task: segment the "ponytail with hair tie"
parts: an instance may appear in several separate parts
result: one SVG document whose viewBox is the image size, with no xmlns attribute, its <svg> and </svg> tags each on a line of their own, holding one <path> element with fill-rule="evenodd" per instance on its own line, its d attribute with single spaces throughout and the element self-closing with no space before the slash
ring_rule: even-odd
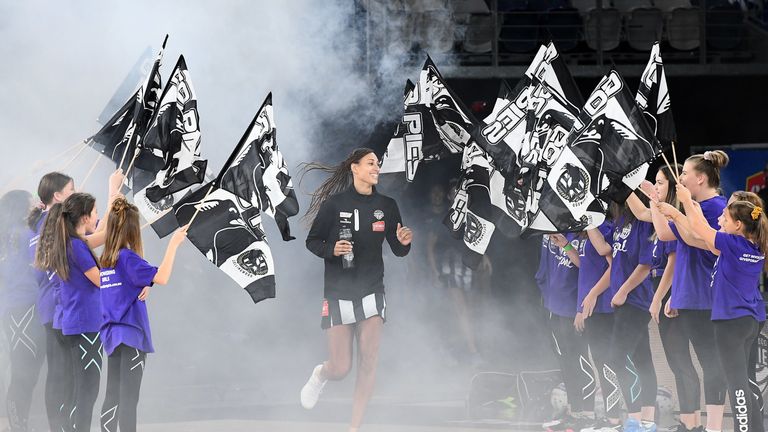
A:
<svg viewBox="0 0 768 432">
<path fill-rule="evenodd" d="M 756 221 L 759 218 L 763 211 L 762 207 L 759 206 L 755 206 L 751 213 L 752 220 Z"/>
</svg>

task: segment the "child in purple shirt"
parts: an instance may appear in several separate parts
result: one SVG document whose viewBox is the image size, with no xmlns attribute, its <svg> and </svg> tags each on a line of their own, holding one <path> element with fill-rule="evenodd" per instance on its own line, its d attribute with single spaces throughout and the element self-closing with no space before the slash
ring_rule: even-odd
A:
<svg viewBox="0 0 768 432">
<path fill-rule="evenodd" d="M 574 327 L 574 319 L 577 314 L 577 296 L 580 258 L 585 240 L 576 234 L 569 233 L 564 235 L 556 234 L 543 236 L 540 262 L 536 277 L 541 293 L 544 305 L 548 312 L 548 321 L 552 336 L 553 348 L 561 369 L 568 396 L 569 412 L 561 421 L 547 424 L 547 429 L 553 431 L 572 429 L 577 430 L 592 425 L 594 412 L 595 379 L 591 367 L 582 367 L 589 364 L 587 340 Z"/>
<path fill-rule="evenodd" d="M 750 389 L 747 365 L 751 348 L 758 331 L 759 322 L 765 320 L 765 309 L 758 286 L 762 271 L 765 266 L 765 254 L 768 249 L 768 221 L 761 206 L 747 201 L 734 201 L 723 210 L 719 220 L 720 231 L 713 229 L 707 221 L 700 206 L 695 205 L 689 190 L 683 186 L 678 186 L 678 195 L 685 208 L 686 216 L 676 210 L 663 207 L 663 211 L 677 223 L 685 219 L 688 226 L 718 258 L 711 274 L 712 306 L 711 318 L 714 323 L 715 343 L 727 384 L 734 420 L 734 431 L 762 431 L 762 414 Z"/>
<path fill-rule="evenodd" d="M 99 223 L 94 197 L 85 193 L 73 193 L 60 204 L 55 204 L 50 208 L 39 241 L 35 264 L 39 269 L 56 274 L 59 280 L 59 296 L 61 335 L 67 345 L 71 365 L 73 385 L 72 395 L 62 402 L 60 413 L 72 413 L 58 417 L 65 430 L 90 430 L 94 405 L 98 394 L 103 354 L 99 333 L 101 325 L 101 303 L 99 289 L 99 269 L 91 249 L 104 245 L 106 218 Z M 109 184 L 110 203 L 116 197 L 124 177 L 120 169 L 110 175 Z"/>
<path fill-rule="evenodd" d="M 186 237 L 186 227 L 179 230 L 172 236 L 160 267 L 153 266 L 143 259 L 140 223 L 138 209 L 123 198 L 117 198 L 112 205 L 106 230 L 106 244 L 100 260 L 101 296 L 101 337 L 109 362 L 106 393 L 101 416 L 101 430 L 119 430 L 125 432 L 135 432 L 137 407 L 141 382 L 147 353 L 154 352 L 145 300 L 153 283 L 166 284 L 170 276 L 177 249 Z"/>
<path fill-rule="evenodd" d="M 614 320 L 611 335 L 611 354 L 603 369 L 603 374 L 608 378 L 609 384 L 604 391 L 605 396 L 611 403 L 608 408 L 614 409 L 623 395 L 629 418 L 640 421 L 645 430 L 653 429 L 654 411 L 656 392 L 656 376 L 651 357 L 648 333 L 648 324 L 650 317 L 647 311 L 650 305 L 653 293 L 651 283 L 648 277 L 652 263 L 651 224 L 636 219 L 625 204 L 617 212 L 618 216 L 615 221 L 612 238 L 612 260 L 609 286 L 602 288 L 611 299 L 611 305 L 614 309 Z"/>
<path fill-rule="evenodd" d="M 37 281 L 29 259 L 28 245 L 33 233 L 26 222 L 26 217 L 32 205 L 32 197 L 29 192 L 21 190 L 11 190 L 0 197 L 0 293 L 2 300 L 0 304 L 0 320 L 7 336 L 8 347 L 7 357 L 10 361 L 10 380 L 5 397 L 7 406 L 7 415 L 11 431 L 27 431 L 29 414 L 34 390 L 45 354 L 44 331 L 38 320 L 35 305 L 37 294 Z"/>
</svg>

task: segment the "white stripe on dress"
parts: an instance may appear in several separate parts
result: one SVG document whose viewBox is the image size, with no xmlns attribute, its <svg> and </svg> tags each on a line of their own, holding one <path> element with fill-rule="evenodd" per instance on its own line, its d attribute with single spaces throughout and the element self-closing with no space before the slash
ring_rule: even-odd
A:
<svg viewBox="0 0 768 432">
<path fill-rule="evenodd" d="M 348 300 L 338 300 L 340 313 L 341 317 L 341 324 L 351 324 L 356 322 L 355 318 L 353 302 Z"/>
<path fill-rule="evenodd" d="M 378 315 L 378 311 L 376 301 L 376 295 L 377 294 L 373 293 L 366 296 L 362 299 L 362 304 L 365 320 L 373 316 Z"/>
</svg>

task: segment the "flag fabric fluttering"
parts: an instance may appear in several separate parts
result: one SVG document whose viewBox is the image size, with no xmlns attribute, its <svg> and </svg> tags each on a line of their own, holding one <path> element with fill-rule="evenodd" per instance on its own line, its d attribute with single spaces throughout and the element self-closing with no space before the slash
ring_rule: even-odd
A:
<svg viewBox="0 0 768 432">
<path fill-rule="evenodd" d="M 448 155 L 461 153 L 471 138 L 471 131 L 476 122 L 470 112 L 448 86 L 432 60 L 428 57 L 420 73 L 418 84 L 407 84 L 405 94 L 403 117 L 397 128 L 394 136 L 390 141 L 386 152 L 382 158 L 382 173 L 405 172 L 407 181 L 413 181 L 419 163 L 443 159 Z"/>
<path fill-rule="evenodd" d="M 676 138 L 676 130 L 671 108 L 671 102 L 658 41 L 652 48 L 649 60 L 641 76 L 640 85 L 635 98 L 637 103 L 644 113 L 649 124 L 663 147 L 668 147 Z"/>
<path fill-rule="evenodd" d="M 141 158 L 147 162 L 141 166 L 137 163 L 131 172 L 133 178 L 134 194 L 134 201 L 142 215 L 151 225 L 161 238 L 177 227 L 172 217 L 165 217 L 174 204 L 190 191 L 189 187 L 203 182 L 208 161 L 201 158 L 201 135 L 196 95 L 184 57 L 180 56 L 160 99 L 147 131 L 141 142 L 140 154 L 137 159 Z"/>
<path fill-rule="evenodd" d="M 156 57 L 151 70 L 142 85 L 133 95 L 96 134 L 89 138 L 90 145 L 95 149 L 110 158 L 118 168 L 127 169 L 132 158 L 136 155 L 138 142 L 142 139 L 149 125 L 150 120 L 159 100 L 162 84 L 159 70 L 168 36 L 166 36 L 161 48 Z M 146 164 L 147 160 L 139 162 Z"/>
<path fill-rule="evenodd" d="M 275 279 L 273 258 L 261 222 L 261 211 L 248 201 L 230 192 L 215 186 L 215 182 L 211 182 L 189 194 L 174 206 L 174 214 L 180 226 L 188 224 L 195 213 L 199 212 L 188 229 L 188 239 L 210 261 L 248 292 L 254 302 L 257 303 L 265 299 L 275 297 Z"/>
<path fill-rule="evenodd" d="M 277 144 L 271 92 L 267 97 L 240 141 L 233 155 L 219 175 L 218 186 L 249 202 L 264 213 L 275 219 L 284 241 L 292 240 L 288 218 L 298 213 L 299 205 L 285 160 Z"/>
<path fill-rule="evenodd" d="M 676 138 L 676 130 L 672 113 L 669 93 L 658 41 L 653 47 L 647 64 L 641 76 L 640 84 L 635 99 L 638 105 L 643 112 L 649 125 L 660 143 L 662 150 L 673 145 Z M 624 178 L 623 182 L 626 187 L 621 187 L 625 194 L 636 184 L 646 178 L 651 162 L 645 162 L 629 176 Z"/>
<path fill-rule="evenodd" d="M 457 236 L 462 236 L 465 247 L 463 255 L 463 263 L 472 268 L 476 268 L 485 252 L 493 236 L 497 231 L 510 237 L 520 233 L 520 227 L 517 222 L 518 212 L 510 206 L 513 202 L 505 192 L 507 180 L 494 166 L 490 156 L 476 142 L 470 142 L 464 149 L 462 161 L 462 175 L 450 210 L 443 223 Z"/>
<path fill-rule="evenodd" d="M 152 68 L 154 57 L 151 46 L 147 46 L 136 62 L 97 118 L 97 122 L 102 125 L 106 125 L 113 114 L 119 110 L 121 104 L 129 95 L 133 95 L 137 89 L 145 79 L 150 72 Z"/>
<path fill-rule="evenodd" d="M 528 234 L 540 227 L 541 223 L 535 219 L 539 209 L 540 196 L 550 169 L 562 149 L 566 145 L 568 134 L 575 121 L 583 102 L 583 98 L 565 63 L 552 42 L 545 46 L 541 46 L 525 75 L 529 81 L 525 109 L 526 120 L 522 137 L 516 138 L 519 142 L 518 159 L 519 173 L 507 194 L 512 203 L 510 207 L 523 210 L 517 210 L 522 215 L 516 219 Z"/>
<path fill-rule="evenodd" d="M 642 180 L 637 174 L 639 169 L 658 155 L 660 148 L 657 140 L 626 85 L 616 71 L 612 71 L 604 77 L 588 99 L 567 139 L 567 143 L 551 166 L 540 194 L 537 218 L 529 228 L 538 232 L 562 232 L 583 230 L 587 225 L 598 225 L 604 220 L 605 198 L 622 203 L 630 192 L 637 187 Z"/>
<path fill-rule="evenodd" d="M 273 257 L 262 226 L 262 215 L 267 214 L 275 218 L 284 240 L 292 239 L 287 218 L 298 213 L 298 204 L 284 158 L 277 146 L 271 92 L 215 179 L 185 197 L 172 208 L 179 226 L 184 226 L 195 218 L 188 231 L 192 243 L 212 262 L 247 291 L 255 302 L 275 296 L 275 283 Z"/>
</svg>

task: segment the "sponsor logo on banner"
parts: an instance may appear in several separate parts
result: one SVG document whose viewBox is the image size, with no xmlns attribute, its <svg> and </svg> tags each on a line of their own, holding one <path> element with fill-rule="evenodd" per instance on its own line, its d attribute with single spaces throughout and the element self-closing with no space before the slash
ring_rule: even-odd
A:
<svg viewBox="0 0 768 432">
<path fill-rule="evenodd" d="M 383 221 L 377 221 L 379 222 L 374 222 L 372 225 L 372 230 L 375 232 L 384 232 L 385 230 L 385 222 Z"/>
<path fill-rule="evenodd" d="M 556 183 L 556 190 L 562 199 L 568 201 L 577 207 L 582 205 L 589 191 L 589 183 L 590 181 L 588 173 L 580 167 L 574 164 L 567 163 L 563 166 L 559 177 Z"/>
</svg>

